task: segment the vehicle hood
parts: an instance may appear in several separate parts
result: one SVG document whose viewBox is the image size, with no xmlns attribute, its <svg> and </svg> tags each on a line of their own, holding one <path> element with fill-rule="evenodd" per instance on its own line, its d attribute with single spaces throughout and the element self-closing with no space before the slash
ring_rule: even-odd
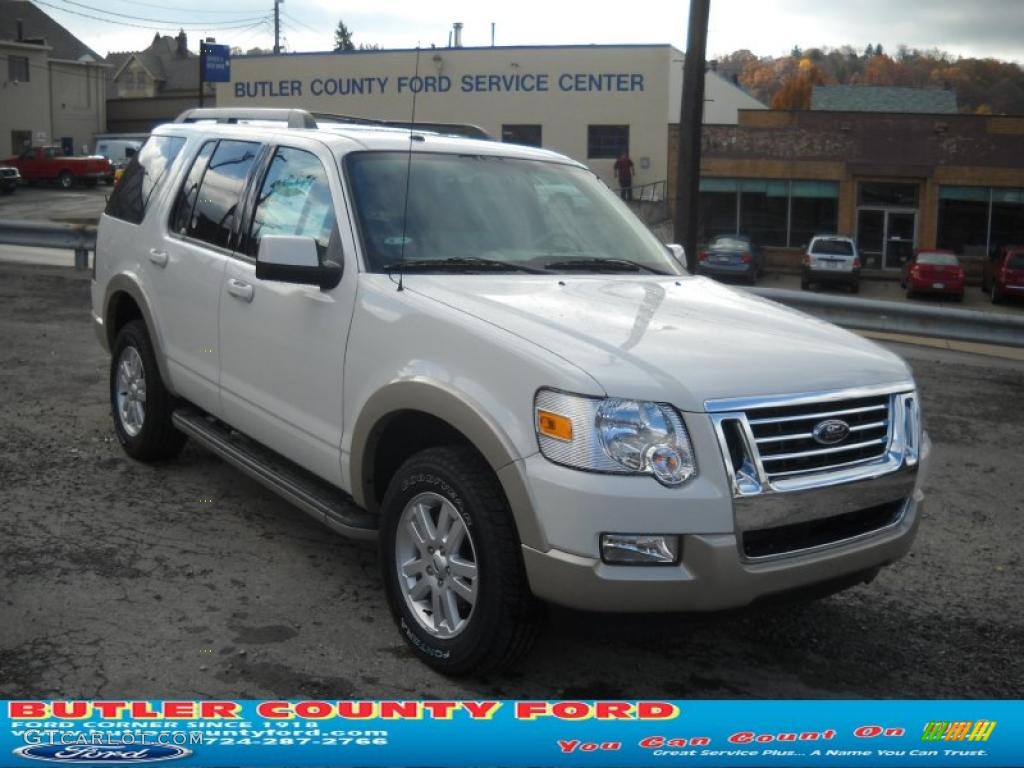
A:
<svg viewBox="0 0 1024 768">
<path fill-rule="evenodd" d="M 607 395 L 670 402 L 683 410 L 702 411 L 708 399 L 812 392 L 911 381 L 910 370 L 898 356 L 852 333 L 782 305 L 699 277 L 584 276 L 499 275 L 406 275 L 405 288 L 519 336 L 563 358 L 591 375 Z"/>
</svg>

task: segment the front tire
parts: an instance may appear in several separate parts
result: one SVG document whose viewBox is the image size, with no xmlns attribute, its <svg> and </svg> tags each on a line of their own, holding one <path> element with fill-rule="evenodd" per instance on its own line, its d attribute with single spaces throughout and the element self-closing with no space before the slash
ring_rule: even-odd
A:
<svg viewBox="0 0 1024 768">
<path fill-rule="evenodd" d="M 61 188 L 67 190 L 72 188 L 74 184 L 74 176 L 68 171 L 63 171 L 58 178 L 58 183 Z"/>
<path fill-rule="evenodd" d="M 140 461 L 154 461 L 172 458 L 180 452 L 187 438 L 172 425 L 173 397 L 166 389 L 162 381 L 154 350 L 143 320 L 134 320 L 125 324 L 118 333 L 112 349 L 110 373 L 110 395 L 115 431 L 118 439 L 127 454 Z"/>
<path fill-rule="evenodd" d="M 509 668 L 531 649 L 542 624 L 543 608 L 529 590 L 514 522 L 500 485 L 489 466 L 469 447 L 454 446 L 426 449 L 407 460 L 392 478 L 382 505 L 380 551 L 386 592 L 391 612 L 405 640 L 419 659 L 441 673 L 456 676 Z"/>
</svg>

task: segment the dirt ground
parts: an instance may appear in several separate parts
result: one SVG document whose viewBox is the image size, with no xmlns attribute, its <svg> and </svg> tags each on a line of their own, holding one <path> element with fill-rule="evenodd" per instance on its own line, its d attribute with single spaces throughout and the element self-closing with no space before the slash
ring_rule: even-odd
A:
<svg viewBox="0 0 1024 768">
<path fill-rule="evenodd" d="M 411 659 L 387 614 L 373 546 L 339 538 L 209 454 L 191 445 L 174 463 L 150 467 L 127 459 L 113 438 L 107 396 L 107 359 L 95 340 L 88 315 L 88 276 L 68 269 L 0 264 L 0 698 L 329 697 L 333 698 L 624 697 L 1019 697 L 1024 673 L 1024 597 L 1020 538 L 1023 501 L 1024 363 L 905 346 L 898 349 L 914 365 L 935 450 L 925 515 L 912 553 L 865 586 L 813 603 L 774 606 L 716 616 L 607 616 L 555 610 L 537 649 L 514 674 L 452 682 Z"/>
</svg>

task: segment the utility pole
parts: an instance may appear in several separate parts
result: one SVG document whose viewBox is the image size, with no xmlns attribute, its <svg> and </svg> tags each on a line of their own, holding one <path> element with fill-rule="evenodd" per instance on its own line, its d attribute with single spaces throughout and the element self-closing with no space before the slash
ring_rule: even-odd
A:
<svg viewBox="0 0 1024 768">
<path fill-rule="evenodd" d="M 280 12 L 279 8 L 281 0 L 274 0 L 274 50 L 273 48 L 274 54 L 280 54 Z"/>
<path fill-rule="evenodd" d="M 690 0 L 687 46 L 685 55 L 677 158 L 676 195 L 674 214 L 674 240 L 685 247 L 688 271 L 696 273 L 698 234 L 698 212 L 701 142 L 706 47 L 710 0 Z"/>
</svg>

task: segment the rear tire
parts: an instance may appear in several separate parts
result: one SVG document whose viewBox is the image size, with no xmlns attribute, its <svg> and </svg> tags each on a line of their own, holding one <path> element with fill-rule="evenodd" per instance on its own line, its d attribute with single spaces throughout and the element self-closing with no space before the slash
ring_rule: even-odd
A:
<svg viewBox="0 0 1024 768">
<path fill-rule="evenodd" d="M 110 372 L 110 395 L 115 431 L 118 439 L 127 454 L 140 461 L 153 461 L 169 459 L 181 452 L 187 437 L 173 427 L 171 416 L 175 399 L 166 389 L 162 381 L 154 350 L 143 320 L 134 320 L 125 324 L 118 333 L 112 349 Z"/>
<path fill-rule="evenodd" d="M 805 277 L 801 277 L 801 290 L 805 291 L 810 290 L 811 282 Z"/>
<path fill-rule="evenodd" d="M 469 447 L 451 446 L 424 450 L 407 460 L 393 476 L 382 504 L 380 550 L 385 588 L 390 610 L 406 643 L 420 660 L 442 674 L 457 676 L 509 668 L 531 649 L 542 625 L 544 607 L 530 592 L 521 555 L 519 538 L 504 494 L 490 467 Z"/>
<path fill-rule="evenodd" d="M 68 171 L 64 171 L 57 177 L 58 185 L 63 189 L 67 190 L 72 188 L 74 184 L 74 176 Z"/>
<path fill-rule="evenodd" d="M 1002 303 L 1003 295 L 997 283 L 993 283 L 991 287 L 991 300 L 992 304 L 998 304 Z"/>
<path fill-rule="evenodd" d="M 850 292 L 857 295 L 860 291 L 860 285 L 859 281 L 851 284 L 850 287 Z"/>
</svg>

